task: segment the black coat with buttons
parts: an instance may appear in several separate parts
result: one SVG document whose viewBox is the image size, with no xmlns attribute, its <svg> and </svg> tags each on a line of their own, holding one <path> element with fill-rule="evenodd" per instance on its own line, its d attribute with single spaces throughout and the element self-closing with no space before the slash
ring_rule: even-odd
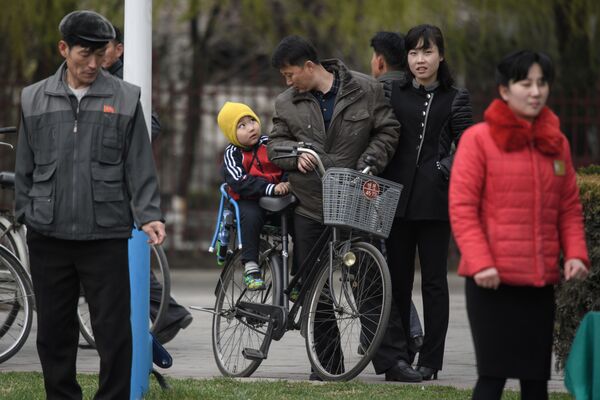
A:
<svg viewBox="0 0 600 400">
<path fill-rule="evenodd" d="M 386 178 L 402 184 L 404 187 L 395 217 L 411 220 L 448 220 L 448 181 L 455 148 L 462 133 L 472 124 L 472 110 L 468 90 L 453 87 L 445 88 L 436 83 L 427 88 L 420 86 L 413 80 L 405 83 L 395 82 L 392 87 L 391 105 L 401 125 L 401 133 L 397 148 L 393 158 L 381 175 Z"/>
</svg>

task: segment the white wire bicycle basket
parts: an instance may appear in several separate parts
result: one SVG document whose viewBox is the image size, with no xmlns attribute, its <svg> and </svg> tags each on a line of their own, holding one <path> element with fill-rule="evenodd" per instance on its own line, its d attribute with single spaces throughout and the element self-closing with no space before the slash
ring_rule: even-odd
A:
<svg viewBox="0 0 600 400">
<path fill-rule="evenodd" d="M 365 231 L 382 238 L 387 238 L 390 232 L 403 186 L 394 182 L 346 168 L 331 168 L 326 171 L 322 181 L 323 193 L 323 212 L 325 225 L 351 228 Z"/>
</svg>

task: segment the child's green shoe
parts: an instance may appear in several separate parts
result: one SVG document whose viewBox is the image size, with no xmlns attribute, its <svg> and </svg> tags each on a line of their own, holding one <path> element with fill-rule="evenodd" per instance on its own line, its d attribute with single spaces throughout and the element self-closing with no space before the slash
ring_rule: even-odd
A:
<svg viewBox="0 0 600 400">
<path fill-rule="evenodd" d="M 297 287 L 294 287 L 291 291 L 289 297 L 289 298 L 291 302 L 295 302 L 297 301 L 299 297 L 300 291 Z"/>
<path fill-rule="evenodd" d="M 248 289 L 249 291 L 264 290 L 265 288 L 265 284 L 261 276 L 261 272 L 253 272 L 249 273 L 244 273 L 244 283 Z"/>
</svg>

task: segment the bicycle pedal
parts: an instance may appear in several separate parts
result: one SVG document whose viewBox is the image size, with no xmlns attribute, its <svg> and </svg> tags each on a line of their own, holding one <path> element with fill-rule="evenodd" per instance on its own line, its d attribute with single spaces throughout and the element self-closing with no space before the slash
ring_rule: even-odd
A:
<svg viewBox="0 0 600 400">
<path fill-rule="evenodd" d="M 266 354 L 259 350 L 255 349 L 248 348 L 244 348 L 242 352 L 242 354 L 246 359 L 253 360 L 262 360 L 267 358 Z"/>
</svg>

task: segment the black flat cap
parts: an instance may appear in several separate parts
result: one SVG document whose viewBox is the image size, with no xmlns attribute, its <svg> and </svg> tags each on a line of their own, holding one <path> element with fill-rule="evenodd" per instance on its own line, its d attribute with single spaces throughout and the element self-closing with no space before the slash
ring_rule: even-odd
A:
<svg viewBox="0 0 600 400">
<path fill-rule="evenodd" d="M 59 29 L 65 39 L 69 36 L 75 37 L 88 42 L 107 42 L 115 38 L 115 31 L 111 23 L 103 16 L 93 11 L 85 10 L 71 12 L 63 17 L 59 25 Z"/>
</svg>

